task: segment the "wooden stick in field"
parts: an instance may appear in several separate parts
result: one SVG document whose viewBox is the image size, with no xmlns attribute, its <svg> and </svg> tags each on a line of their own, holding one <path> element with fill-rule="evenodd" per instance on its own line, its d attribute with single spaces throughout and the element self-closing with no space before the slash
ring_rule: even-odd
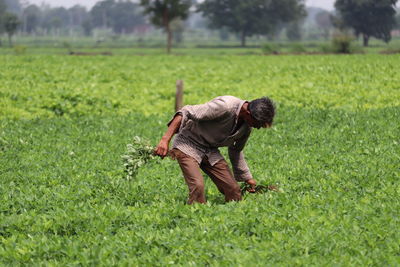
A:
<svg viewBox="0 0 400 267">
<path fill-rule="evenodd" d="M 175 108 L 175 112 L 179 110 L 179 109 L 183 107 L 183 91 L 184 87 L 183 82 L 182 80 L 177 80 L 176 85 L 176 91 Z"/>
</svg>

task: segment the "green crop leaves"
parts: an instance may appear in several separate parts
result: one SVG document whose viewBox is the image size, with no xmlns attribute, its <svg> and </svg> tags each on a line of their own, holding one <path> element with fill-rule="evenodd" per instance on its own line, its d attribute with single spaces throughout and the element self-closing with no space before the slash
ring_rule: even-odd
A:
<svg viewBox="0 0 400 267">
<path fill-rule="evenodd" d="M 0 91 L 0 265 L 101 266 L 209 266 L 333 266 L 399 266 L 400 150 L 399 57 L 371 55 L 343 56 L 281 56 L 277 57 L 231 56 L 198 57 L 194 56 L 130 56 L 96 57 L 28 56 L 22 55 L 17 57 L 1 56 Z M 169 159 L 155 160 L 152 147 L 162 136 L 173 113 L 175 82 L 177 78 L 185 80 L 185 104 L 202 103 L 215 96 L 230 94 L 249 100 L 266 94 L 278 102 L 277 114 L 273 128 L 253 131 L 244 150 L 246 160 L 258 185 L 279 185 L 278 192 L 268 191 L 261 194 L 246 194 L 242 201 L 227 203 L 212 181 L 204 175 L 207 205 L 186 205 L 188 190 L 177 162 Z M 222 155 L 227 155 L 226 149 L 221 149 Z"/>
<path fill-rule="evenodd" d="M 105 57 L 74 57 L 30 56 L 12 57 L 3 55 L 0 59 L 2 63 L 2 73 L 0 87 L 0 118 L 27 118 L 64 116 L 71 117 L 112 114 L 125 115 L 137 112 L 147 115 L 173 111 L 176 79 L 183 79 L 185 83 L 184 104 L 193 104 L 204 102 L 217 95 L 234 95 L 249 100 L 265 95 L 272 97 L 282 105 L 309 108 L 360 110 L 399 105 L 400 63 L 398 56 L 366 55 L 338 56 L 284 56 L 278 57 L 242 56 L 202 57 L 191 56 L 171 57 L 162 56 L 130 57 L 121 56 Z"/>
</svg>

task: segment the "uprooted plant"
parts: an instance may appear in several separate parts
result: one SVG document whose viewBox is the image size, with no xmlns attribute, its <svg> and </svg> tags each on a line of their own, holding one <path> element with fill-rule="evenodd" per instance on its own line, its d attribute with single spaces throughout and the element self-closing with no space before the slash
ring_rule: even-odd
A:
<svg viewBox="0 0 400 267">
<path fill-rule="evenodd" d="M 244 195 L 249 192 L 250 193 L 265 193 L 269 191 L 273 191 L 278 192 L 280 191 L 277 185 L 265 185 L 259 184 L 261 185 L 256 185 L 252 191 L 252 185 L 251 185 L 244 183 L 241 186 L 241 194 Z"/>
<path fill-rule="evenodd" d="M 136 176 L 140 167 L 153 160 L 157 158 L 154 154 L 154 148 L 150 145 L 149 141 L 139 137 L 140 136 L 135 136 L 133 139 L 131 144 L 127 144 L 127 151 L 122 157 L 124 164 L 126 176 L 127 180 L 133 180 Z"/>
</svg>

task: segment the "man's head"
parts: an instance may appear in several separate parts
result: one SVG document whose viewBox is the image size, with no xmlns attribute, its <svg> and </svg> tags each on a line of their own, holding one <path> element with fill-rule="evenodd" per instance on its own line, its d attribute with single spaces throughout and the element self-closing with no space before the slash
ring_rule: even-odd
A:
<svg viewBox="0 0 400 267">
<path fill-rule="evenodd" d="M 275 106 L 273 102 L 270 98 L 266 97 L 263 97 L 249 102 L 248 107 L 249 116 L 251 117 L 251 127 L 259 128 L 263 127 L 264 128 L 271 127 L 272 125 L 273 119 L 275 115 Z"/>
</svg>

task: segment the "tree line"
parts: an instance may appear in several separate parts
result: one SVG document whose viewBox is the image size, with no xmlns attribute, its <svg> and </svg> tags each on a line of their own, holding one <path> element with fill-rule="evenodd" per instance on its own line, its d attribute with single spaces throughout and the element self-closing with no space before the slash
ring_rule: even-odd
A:
<svg viewBox="0 0 400 267">
<path fill-rule="evenodd" d="M 26 5 L 22 7 L 19 0 L 0 0 L 0 33 L 6 32 L 11 43 L 11 37 L 18 30 L 27 34 L 62 34 L 66 31 L 80 31 L 86 35 L 90 35 L 95 28 L 110 28 L 115 34 L 128 34 L 134 32 L 135 28 L 141 25 L 152 24 L 163 29 L 167 36 L 167 49 L 170 50 L 172 44 L 173 26 L 176 21 L 183 21 L 194 13 L 199 13 L 207 22 L 207 26 L 212 29 L 224 29 L 239 36 L 242 46 L 246 46 L 246 38 L 256 35 L 272 37 L 284 29 L 289 39 L 299 39 L 301 26 L 307 14 L 303 0 L 205 0 L 198 4 L 196 0 L 142 0 L 138 3 L 127 0 L 103 0 L 98 2 L 89 10 L 82 6 L 76 5 L 70 8 L 59 7 L 53 8 L 47 5 L 38 6 L 33 4 Z M 352 29 L 357 37 L 362 36 L 366 47 L 370 38 L 375 37 L 389 43 L 391 36 L 391 30 L 400 25 L 399 15 L 396 16 L 396 6 L 397 0 L 335 0 L 335 12 L 320 12 L 315 18 L 319 26 L 325 31 L 325 35 L 329 36 L 330 27 L 334 26 L 340 30 Z"/>
</svg>

